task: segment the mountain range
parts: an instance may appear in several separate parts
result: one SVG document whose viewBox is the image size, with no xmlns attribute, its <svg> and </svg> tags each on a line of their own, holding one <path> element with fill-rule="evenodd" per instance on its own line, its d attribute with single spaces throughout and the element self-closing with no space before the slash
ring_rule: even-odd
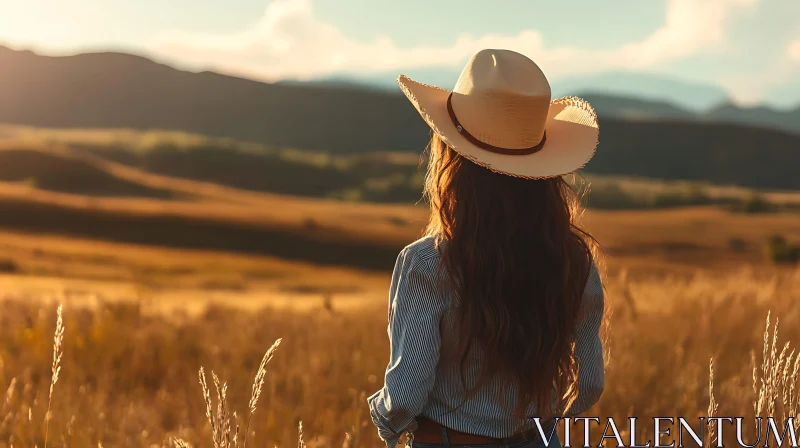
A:
<svg viewBox="0 0 800 448">
<path fill-rule="evenodd" d="M 553 82 L 552 89 L 554 98 L 573 95 L 589 100 L 601 116 L 635 120 L 648 119 L 675 119 L 714 122 L 724 122 L 765 127 L 800 133 L 800 104 L 791 109 L 783 110 L 763 105 L 744 107 L 734 104 L 725 90 L 715 85 L 688 82 L 655 75 L 619 72 L 611 72 L 594 75 L 562 79 Z M 371 89 L 379 91 L 396 91 L 397 85 L 394 77 L 377 75 L 356 77 L 343 75 L 308 81 L 282 81 L 283 84 Z M 420 76 L 414 78 L 428 84 L 448 87 L 454 85 L 459 74 L 441 69 L 417 70 Z"/>
<path fill-rule="evenodd" d="M 59 128 L 118 128 L 175 130 L 260 143 L 269 146 L 343 154 L 383 151 L 421 151 L 430 135 L 427 126 L 399 92 L 312 83 L 266 83 L 209 72 L 196 73 L 178 70 L 142 57 L 119 53 L 97 53 L 60 57 L 51 57 L 0 47 L 0 123 Z M 598 155 L 586 166 L 586 172 L 677 179 L 692 179 L 759 187 L 800 189 L 796 168 L 800 163 L 800 109 L 784 112 L 764 108 L 742 109 L 730 104 L 702 114 L 666 101 L 586 93 L 597 109 L 602 127 Z"/>
<path fill-rule="evenodd" d="M 614 71 L 587 75 L 558 78 L 551 81 L 553 97 L 591 93 L 638 98 L 646 100 L 671 102 L 698 113 L 705 112 L 718 105 L 730 102 L 731 94 L 717 85 L 682 80 L 654 74 Z M 392 72 L 364 75 L 342 74 L 323 77 L 306 82 L 308 83 L 325 85 L 354 86 L 395 91 L 397 74 Z M 455 85 L 460 73 L 452 68 L 432 67 L 409 69 L 405 74 L 414 79 L 427 84 L 450 88 Z"/>
</svg>

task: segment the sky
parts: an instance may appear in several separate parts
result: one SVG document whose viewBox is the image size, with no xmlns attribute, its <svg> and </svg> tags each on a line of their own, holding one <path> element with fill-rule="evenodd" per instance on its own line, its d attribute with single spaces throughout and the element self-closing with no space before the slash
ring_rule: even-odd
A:
<svg viewBox="0 0 800 448">
<path fill-rule="evenodd" d="M 0 45 L 54 55 L 110 50 L 137 53 L 184 69 L 208 69 L 269 81 L 284 79 L 312 79 L 344 74 L 364 75 L 434 67 L 460 67 L 476 51 L 483 48 L 505 48 L 521 52 L 534 60 L 551 80 L 614 71 L 641 72 L 718 85 L 727 90 L 739 105 L 765 103 L 780 107 L 800 104 L 800 0 L 408 0 L 128 0 L 0 0 Z"/>
</svg>

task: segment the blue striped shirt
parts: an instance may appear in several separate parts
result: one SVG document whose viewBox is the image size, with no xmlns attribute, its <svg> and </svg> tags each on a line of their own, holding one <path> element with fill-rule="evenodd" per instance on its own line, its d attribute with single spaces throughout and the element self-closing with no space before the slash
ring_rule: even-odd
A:
<svg viewBox="0 0 800 448">
<path fill-rule="evenodd" d="M 459 366 L 439 361 L 440 357 L 455 345 L 455 313 L 448 313 L 452 298 L 451 292 L 441 290 L 437 281 L 439 256 L 432 236 L 427 236 L 404 248 L 398 256 L 390 286 L 388 332 L 390 340 L 390 360 L 385 373 L 384 387 L 368 398 L 371 417 L 381 437 L 389 448 L 394 448 L 403 432 L 416 430 L 416 416 L 424 416 L 454 430 L 497 438 L 506 438 L 535 426 L 531 420 L 518 418 L 514 412 L 518 388 L 504 384 L 498 379 L 489 382 L 463 403 L 465 392 L 462 386 Z M 576 356 L 580 366 L 577 398 L 568 415 L 578 415 L 597 402 L 604 388 L 603 350 L 599 334 L 604 308 L 604 293 L 599 275 L 594 264 L 583 296 L 576 335 Z M 479 372 L 480 361 L 476 354 L 466 378 L 471 382 Z M 536 415 L 532 405 L 528 415 Z"/>
</svg>

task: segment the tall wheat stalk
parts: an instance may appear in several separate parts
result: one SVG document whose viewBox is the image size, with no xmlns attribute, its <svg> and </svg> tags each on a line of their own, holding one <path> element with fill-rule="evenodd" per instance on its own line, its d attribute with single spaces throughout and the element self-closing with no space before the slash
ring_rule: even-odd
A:
<svg viewBox="0 0 800 448">
<path fill-rule="evenodd" d="M 757 363 L 755 353 L 751 353 L 751 360 L 753 368 L 752 385 L 754 393 L 753 408 L 755 417 L 774 417 L 779 407 L 782 412 L 784 422 L 790 417 L 795 418 L 800 414 L 800 394 L 797 389 L 797 383 L 800 376 L 800 353 L 790 349 L 790 343 L 786 342 L 779 351 L 778 338 L 778 319 L 771 329 L 771 313 L 768 313 L 763 338 L 761 364 Z M 714 366 L 712 357 L 709 364 L 709 397 L 708 418 L 714 417 L 719 405 L 714 396 Z M 717 442 L 717 428 L 709 422 L 709 430 L 707 434 L 706 443 L 710 446 Z M 795 421 L 795 430 L 800 429 L 800 422 Z"/>
<path fill-rule="evenodd" d="M 790 352 L 790 343 L 786 342 L 779 351 L 778 336 L 778 318 L 771 329 L 771 313 L 768 313 L 763 337 L 762 358 L 760 366 L 757 362 L 755 353 L 751 353 L 751 359 L 753 368 L 752 383 L 754 394 L 753 409 L 755 417 L 774 417 L 779 406 L 785 422 L 789 417 L 796 418 L 800 413 L 800 395 L 797 391 L 797 383 L 800 376 L 800 355 L 793 348 Z M 709 376 L 710 400 L 708 413 L 710 418 L 716 412 L 717 404 L 713 395 L 713 360 L 711 362 Z M 716 439 L 714 428 L 710 427 L 709 434 L 712 441 Z M 795 421 L 795 430 L 800 429 L 800 422 Z"/>
<path fill-rule="evenodd" d="M 755 416 L 774 416 L 777 405 L 781 405 L 784 415 L 789 416 L 796 416 L 798 408 L 791 398 L 793 387 L 796 382 L 797 376 L 792 369 L 787 366 L 791 361 L 792 354 L 789 354 L 789 345 L 788 341 L 779 352 L 778 349 L 778 322 L 777 318 L 770 334 L 770 315 L 768 313 L 763 340 L 762 361 L 760 367 L 754 363 L 753 370 L 753 385 L 755 396 L 753 405 Z"/>
<path fill-rule="evenodd" d="M 216 432 L 219 438 L 217 445 L 221 447 L 230 447 L 231 432 L 230 430 L 231 426 L 227 411 L 227 383 L 221 383 L 217 375 L 212 370 L 212 376 L 215 386 L 217 394 L 217 401 L 218 405 L 217 410 L 217 428 Z"/>
<path fill-rule="evenodd" d="M 210 390 L 207 384 L 204 368 L 200 367 L 198 375 L 206 408 L 206 415 L 211 426 L 213 443 L 215 448 L 240 448 L 239 423 L 237 412 L 232 413 L 232 417 L 228 417 L 227 388 L 227 383 L 221 382 L 217 375 L 212 371 L 212 377 L 217 393 L 217 410 L 215 415 Z M 266 373 L 266 366 L 273 357 L 282 340 L 278 338 L 266 352 L 261 362 L 253 383 L 251 397 L 249 403 L 249 411 L 242 447 L 246 447 L 249 434 L 250 421 L 256 409 L 264 384 Z M 173 441 L 175 448 L 189 448 L 190 446 L 187 442 L 176 437 Z M 300 428 L 300 440 L 302 443 L 302 428 Z"/>
<path fill-rule="evenodd" d="M 60 364 L 63 353 L 63 339 L 64 331 L 62 311 L 63 305 L 59 304 L 57 311 L 57 323 L 54 337 L 53 354 L 52 374 L 49 392 L 48 405 L 45 417 L 45 436 L 44 447 L 47 448 L 49 429 L 49 423 L 51 416 L 51 407 L 54 387 L 58 380 L 61 368 Z"/>
<path fill-rule="evenodd" d="M 715 416 L 719 405 L 716 401 L 714 394 L 714 369 L 713 358 L 711 358 L 709 364 L 709 404 L 707 412 L 709 420 Z M 710 447 L 717 442 L 717 434 L 716 427 L 712 424 L 708 423 L 707 442 L 707 446 Z"/>
<path fill-rule="evenodd" d="M 216 447 L 216 441 L 218 440 L 216 419 L 213 410 L 213 406 L 210 395 L 209 389 L 207 385 L 204 369 L 201 365 L 198 374 L 200 383 L 206 406 L 206 415 L 208 419 L 211 426 L 212 434 L 212 438 L 214 441 Z"/>
<path fill-rule="evenodd" d="M 274 343 L 266 352 L 262 359 L 259 368 L 256 373 L 252 387 L 251 398 L 249 402 L 249 411 L 244 436 L 244 442 L 243 447 L 246 448 L 249 432 L 250 423 L 257 406 L 258 401 L 260 397 L 265 379 L 266 373 L 266 367 L 273 357 L 275 352 L 283 339 L 278 338 Z"/>
</svg>

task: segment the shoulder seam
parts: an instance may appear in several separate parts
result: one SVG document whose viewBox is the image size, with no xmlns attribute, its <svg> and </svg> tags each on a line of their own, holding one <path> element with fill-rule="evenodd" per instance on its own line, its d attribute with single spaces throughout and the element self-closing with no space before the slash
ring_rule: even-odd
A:
<svg viewBox="0 0 800 448">
<path fill-rule="evenodd" d="M 434 236 L 426 236 L 415 241 L 404 248 L 404 251 L 413 255 L 421 260 L 426 261 L 433 259 L 438 258 L 439 254 L 435 246 Z"/>
</svg>

